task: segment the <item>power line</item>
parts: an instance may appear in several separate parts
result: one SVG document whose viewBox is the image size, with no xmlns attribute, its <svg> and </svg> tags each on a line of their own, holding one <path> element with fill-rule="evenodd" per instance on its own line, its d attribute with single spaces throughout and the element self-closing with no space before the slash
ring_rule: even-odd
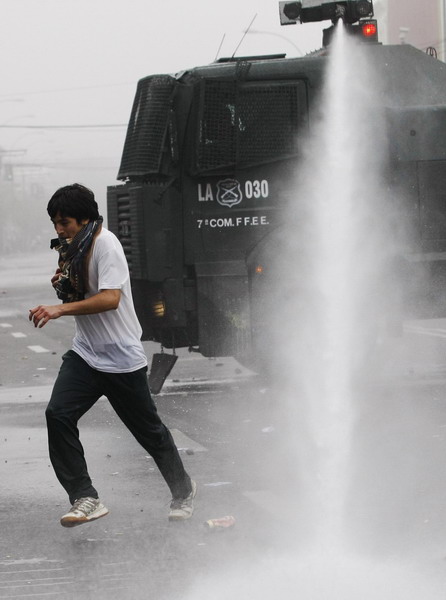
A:
<svg viewBox="0 0 446 600">
<path fill-rule="evenodd" d="M 3 164 L 9 165 L 19 170 L 28 168 L 62 170 L 71 170 L 75 171 L 79 170 L 86 171 L 117 171 L 118 169 L 116 164 L 93 166 L 87 163 L 83 164 L 63 163 L 41 162 L 36 163 L 32 162 L 27 163 L 17 162 L 13 163 L 9 162 Z"/>
<path fill-rule="evenodd" d="M 0 94 L 0 98 L 6 98 L 18 96 L 41 94 L 54 93 L 74 91 L 82 91 L 86 90 L 112 87 L 135 86 L 135 81 L 127 82 L 107 84 L 96 85 L 88 86 L 81 86 L 69 88 L 64 88 L 44 90 L 40 90 L 19 92 L 10 93 L 4 94 Z"/>
<path fill-rule="evenodd" d="M 96 124 L 74 125 L 14 125 L 0 124 L 0 129 L 95 129 L 118 128 L 126 128 L 129 124 Z"/>
</svg>

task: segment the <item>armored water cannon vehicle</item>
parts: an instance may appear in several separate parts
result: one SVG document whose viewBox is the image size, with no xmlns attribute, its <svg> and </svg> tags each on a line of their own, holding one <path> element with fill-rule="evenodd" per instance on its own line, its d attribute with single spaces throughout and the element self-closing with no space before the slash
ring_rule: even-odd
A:
<svg viewBox="0 0 446 600">
<path fill-rule="evenodd" d="M 173 75 L 149 75 L 138 83 L 117 179 L 122 183 L 108 187 L 108 224 L 122 242 L 130 268 L 135 305 L 143 328 L 143 339 L 156 341 L 166 348 L 188 347 L 207 356 L 234 356 L 244 362 L 257 359 L 268 344 L 267 326 L 272 310 L 278 310 L 287 285 L 284 276 L 274 278 L 274 250 L 284 219 L 284 208 L 292 198 L 301 203 L 298 184 L 290 185 L 313 125 L 318 120 L 318 101 L 327 64 L 327 48 L 307 56 L 289 59 L 282 55 L 223 59 Z M 371 0 L 280 2 L 281 21 L 300 22 L 343 19 L 349 27 L 362 32 L 368 59 L 382 83 L 382 102 L 388 114 L 388 187 L 391 195 L 404 199 L 403 213 L 416 233 L 412 247 L 401 250 L 401 268 L 411 280 L 411 269 L 422 266 L 430 275 L 430 285 L 422 290 L 431 299 L 445 291 L 446 237 L 446 64 L 408 45 L 388 46 L 377 43 Z M 274 289 L 277 298 L 276 309 L 262 302 L 262 288 Z M 420 302 L 403 303 L 409 316 L 422 316 Z M 435 304 L 431 316 L 445 310 L 446 301 Z M 286 323 L 273 325 L 288 336 Z M 311 245 L 313 238 L 307 236 L 304 243 Z"/>
</svg>

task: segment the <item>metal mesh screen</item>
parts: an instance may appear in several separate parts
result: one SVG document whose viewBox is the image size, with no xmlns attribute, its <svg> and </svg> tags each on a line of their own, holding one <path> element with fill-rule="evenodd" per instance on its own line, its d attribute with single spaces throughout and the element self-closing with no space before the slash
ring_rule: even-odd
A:
<svg viewBox="0 0 446 600">
<path fill-rule="evenodd" d="M 297 146 L 298 108 L 297 99 L 297 91 L 295 86 L 276 86 L 268 89 L 260 88 L 250 88 L 243 90 L 239 97 L 238 159 L 242 163 L 256 163 L 271 160 L 278 156 L 286 156 L 295 153 Z"/>
<path fill-rule="evenodd" d="M 150 77 L 139 81 L 128 128 L 120 167 L 117 179 L 125 179 L 131 177 L 137 177 L 142 178 L 148 175 L 159 173 L 164 149 L 166 133 L 168 128 L 172 94 L 176 83 L 174 78 L 168 75 Z"/>
<path fill-rule="evenodd" d="M 295 155 L 298 147 L 298 131 L 302 116 L 306 111 L 305 82 L 256 84 L 218 81 L 207 81 L 204 85 L 200 106 L 199 127 L 199 136 L 195 168 L 197 172 L 209 171 L 232 165 L 246 166 L 264 163 Z"/>
<path fill-rule="evenodd" d="M 197 156 L 197 170 L 201 171 L 223 167 L 236 162 L 236 132 L 234 126 L 234 116 L 236 92 L 236 82 L 220 82 L 206 82 L 200 104 L 200 121 L 199 142 Z"/>
<path fill-rule="evenodd" d="M 131 187 L 126 185 L 109 187 L 107 193 L 108 226 L 118 238 L 122 244 L 129 268 L 131 276 L 135 278 L 143 278 L 146 274 L 146 267 L 144 259 L 145 253 L 144 217 L 143 208 L 142 189 L 140 185 Z"/>
</svg>

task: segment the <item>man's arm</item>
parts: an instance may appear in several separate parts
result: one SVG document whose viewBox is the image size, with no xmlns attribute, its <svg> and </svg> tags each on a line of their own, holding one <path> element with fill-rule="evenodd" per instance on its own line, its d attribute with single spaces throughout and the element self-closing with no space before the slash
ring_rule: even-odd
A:
<svg viewBox="0 0 446 600">
<path fill-rule="evenodd" d="M 121 295 L 121 289 L 106 289 L 86 299 L 74 302 L 51 306 L 41 305 L 29 310 L 29 320 L 33 322 L 35 327 L 43 327 L 49 320 L 58 318 L 62 316 L 73 316 L 93 314 L 104 312 L 118 308 Z"/>
</svg>

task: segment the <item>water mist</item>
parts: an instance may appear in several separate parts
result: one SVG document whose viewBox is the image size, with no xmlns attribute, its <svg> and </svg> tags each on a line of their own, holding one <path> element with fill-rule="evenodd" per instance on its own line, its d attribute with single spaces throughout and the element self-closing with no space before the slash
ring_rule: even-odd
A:
<svg viewBox="0 0 446 600">
<path fill-rule="evenodd" d="M 282 335 L 277 382 L 293 426 L 287 440 L 295 459 L 294 503 L 305 524 L 308 543 L 317 554 L 338 555 L 347 541 L 344 536 L 345 498 L 350 481 L 351 461 L 350 447 L 355 415 L 355 384 L 376 340 L 380 309 L 378 298 L 383 295 L 379 277 L 391 246 L 384 232 L 385 206 L 383 178 L 385 147 L 383 111 L 379 109 L 372 69 L 367 63 L 364 49 L 338 27 L 327 60 L 324 85 L 316 112 L 311 114 L 311 133 L 303 144 L 304 156 L 300 159 L 293 185 L 294 190 L 287 213 L 291 228 L 284 229 L 286 262 L 281 281 L 288 281 L 287 297 L 275 328 Z"/>
<path fill-rule="evenodd" d="M 312 351 L 297 358 L 306 376 L 299 376 L 304 383 L 302 393 L 309 435 L 313 443 L 313 458 L 307 463 L 314 479 L 310 498 L 315 526 L 313 541 L 318 551 L 337 554 L 343 543 L 344 500 L 349 478 L 350 444 L 355 411 L 353 384 L 375 332 L 376 315 L 372 309 L 378 273 L 384 256 L 384 248 L 376 214 L 381 214 L 380 199 L 381 167 L 380 163 L 381 121 L 378 109 L 373 104 L 373 78 L 362 60 L 360 49 L 345 36 L 343 28 L 339 26 L 329 58 L 325 89 L 321 101 L 321 116 L 309 145 L 303 173 L 309 225 L 312 230 L 312 252 L 308 258 L 310 294 L 307 320 L 311 325 Z M 368 72 L 367 82 L 360 76 Z"/>
</svg>

